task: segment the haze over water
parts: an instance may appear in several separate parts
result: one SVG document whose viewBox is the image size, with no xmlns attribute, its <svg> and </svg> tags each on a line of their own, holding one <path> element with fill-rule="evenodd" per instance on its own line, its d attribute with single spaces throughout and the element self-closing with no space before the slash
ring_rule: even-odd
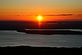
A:
<svg viewBox="0 0 82 55">
<path fill-rule="evenodd" d="M 21 33 L 14 31 L 0 31 L 0 46 L 3 46 L 1 47 L 6 46 L 30 46 L 43 47 L 82 47 L 82 35 L 62 35 L 64 34 L 60 35 L 61 34 L 57 35 L 58 34 L 50 35 L 46 35 L 32 34 Z"/>
</svg>

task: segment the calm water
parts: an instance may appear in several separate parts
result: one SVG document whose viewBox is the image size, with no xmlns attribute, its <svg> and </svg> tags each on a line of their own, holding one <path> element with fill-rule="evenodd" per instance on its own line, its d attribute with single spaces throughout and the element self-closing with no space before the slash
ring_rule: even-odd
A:
<svg viewBox="0 0 82 55">
<path fill-rule="evenodd" d="M 32 34 L 21 33 L 14 31 L 0 31 L 0 46 L 18 46 L 22 45 L 27 46 L 32 46 L 45 47 L 43 46 L 50 47 L 82 47 L 82 35 L 46 35 Z"/>
</svg>

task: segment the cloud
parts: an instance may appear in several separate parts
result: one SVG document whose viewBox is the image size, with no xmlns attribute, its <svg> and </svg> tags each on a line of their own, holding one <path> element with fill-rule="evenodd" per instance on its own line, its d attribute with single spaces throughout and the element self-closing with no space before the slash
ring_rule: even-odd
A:
<svg viewBox="0 0 82 55">
<path fill-rule="evenodd" d="M 54 15 L 43 15 L 46 16 L 72 16 L 74 14 L 56 14 Z"/>
</svg>

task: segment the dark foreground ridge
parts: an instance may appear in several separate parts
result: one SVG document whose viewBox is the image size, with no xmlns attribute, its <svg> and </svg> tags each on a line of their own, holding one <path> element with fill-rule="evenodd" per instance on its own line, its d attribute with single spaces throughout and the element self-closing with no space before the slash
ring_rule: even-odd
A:
<svg viewBox="0 0 82 55">
<path fill-rule="evenodd" d="M 34 50 L 42 49 L 46 49 L 44 50 L 49 49 L 61 49 L 65 48 L 65 49 L 78 48 L 82 48 L 82 47 L 39 47 L 27 46 L 7 46 L 3 47 L 0 47 L 0 49 L 5 49 L 9 48 L 10 49 L 20 48 L 23 49 L 21 48 L 30 49 L 36 49 Z"/>
<path fill-rule="evenodd" d="M 52 54 L 60 54 L 61 53 L 61 54 L 65 54 L 66 55 L 66 54 L 73 54 L 76 53 L 76 50 L 77 52 L 79 51 L 79 53 L 78 54 L 80 54 L 81 53 L 81 51 L 79 51 L 79 49 L 82 49 L 82 47 L 79 48 L 76 48 L 77 47 L 65 48 L 65 47 L 60 47 L 58 48 L 58 47 L 31 47 L 31 46 L 13 46 L 12 48 L 10 45 L 9 47 L 0 47 L 0 50 L 4 53 L 7 52 L 6 54 L 10 54 L 10 51 L 12 54 L 23 53 L 23 54 L 27 54 L 27 55 L 32 54 L 32 55 L 37 54 L 37 55 L 44 55 L 44 54 L 49 54 L 52 55 Z M 16 53 L 16 52 L 18 52 Z M 8 51 L 8 52 L 7 52 Z"/>
</svg>

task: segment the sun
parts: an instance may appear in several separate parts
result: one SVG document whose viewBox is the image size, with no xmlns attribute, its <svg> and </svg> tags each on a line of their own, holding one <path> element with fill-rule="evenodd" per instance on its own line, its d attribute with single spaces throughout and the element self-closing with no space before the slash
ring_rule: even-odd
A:
<svg viewBox="0 0 82 55">
<path fill-rule="evenodd" d="M 43 19 L 43 16 L 42 15 L 38 15 L 37 18 L 37 19 L 40 23 Z"/>
</svg>

